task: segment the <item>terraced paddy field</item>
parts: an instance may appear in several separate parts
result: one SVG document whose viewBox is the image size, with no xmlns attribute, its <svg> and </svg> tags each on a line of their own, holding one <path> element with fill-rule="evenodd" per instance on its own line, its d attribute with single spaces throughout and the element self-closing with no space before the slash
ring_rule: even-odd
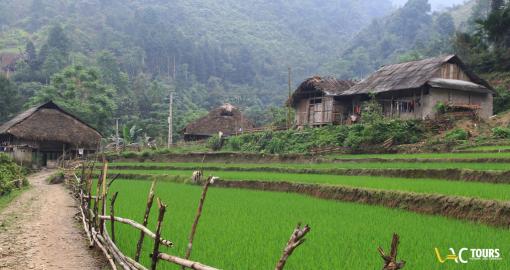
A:
<svg viewBox="0 0 510 270">
<path fill-rule="evenodd" d="M 305 242 L 290 259 L 287 269 L 380 269 L 383 263 L 376 251 L 378 245 L 388 249 L 393 231 L 402 237 L 398 256 L 407 261 L 406 269 L 510 269 L 510 234 L 508 228 L 510 214 L 510 153 L 480 153 L 357 155 L 329 155 L 330 162 L 315 163 L 309 162 L 293 163 L 272 162 L 240 163 L 248 160 L 224 162 L 146 162 L 127 161 L 110 163 L 109 175 L 120 174 L 121 179 L 114 182 L 113 189 L 120 192 L 116 206 L 118 215 L 140 221 L 151 179 L 158 179 L 157 193 L 168 206 L 168 220 L 162 235 L 176 242 L 176 248 L 164 252 L 183 256 L 202 187 L 189 184 L 193 170 L 204 169 L 204 176 L 217 175 L 221 180 L 210 188 L 195 242 L 192 259 L 223 269 L 272 269 L 278 259 L 291 231 L 297 222 L 309 223 L 312 229 Z M 436 246 L 445 256 L 449 248 L 499 248 L 503 259 L 498 261 L 470 261 L 467 265 L 453 262 L 439 263 L 434 252 Z M 120 246 L 129 255 L 133 255 L 138 232 L 119 224 Z M 161 269 L 178 269 L 163 263 Z M 150 253 L 151 247 L 146 243 L 145 254 Z M 155 212 L 149 225 L 154 228 Z M 146 254 L 144 264 L 150 263 Z M 352 172 L 362 175 L 345 175 Z M 363 175 L 367 169 L 370 175 Z"/>
<path fill-rule="evenodd" d="M 493 200 L 505 201 L 510 200 L 510 184 L 499 184 L 472 182 L 454 181 L 450 181 L 434 179 L 422 179 L 400 178 L 385 177 L 363 176 L 326 175 L 322 174 L 303 174 L 260 172 L 217 171 L 204 171 L 205 175 L 212 175 L 217 176 L 224 180 L 243 181 L 251 180 L 264 181 L 282 181 L 300 183 L 322 184 L 374 189 L 412 192 L 426 194 L 438 194 L 460 196 Z M 191 170 L 117 170 L 110 170 L 110 174 L 116 174 L 129 175 L 134 179 L 141 176 L 156 176 L 161 180 L 183 179 L 188 178 L 188 180 L 194 171 Z"/>
<path fill-rule="evenodd" d="M 406 154 L 358 154 L 354 155 L 348 154 L 334 154 L 326 156 L 330 159 L 335 159 L 339 160 L 346 159 L 510 159 L 510 152 L 493 153 L 479 152 L 476 153 L 428 153 Z"/>
<path fill-rule="evenodd" d="M 375 248 L 382 246 L 386 251 L 389 247 L 392 233 L 397 232 L 401 235 L 399 257 L 407 261 L 406 268 L 411 269 L 510 269 L 510 235 L 506 229 L 498 228 L 435 216 L 417 214 L 397 209 L 317 199 L 301 195 L 274 192 L 219 188 L 213 186 L 209 191 L 195 240 L 192 259 L 223 269 L 273 269 L 292 230 L 297 222 L 309 224 L 313 230 L 306 236 L 307 240 L 290 258 L 286 269 L 381 269 L 382 262 Z M 198 186 L 171 183 L 162 181 L 157 184 L 156 193 L 168 206 L 162 236 L 175 242 L 177 247 L 162 251 L 172 254 L 183 255 L 201 191 Z M 141 221 L 150 181 L 125 180 L 119 179 L 112 185 L 112 191 L 120 192 L 116 203 L 116 215 Z M 446 254 L 448 248 L 499 248 L 504 259 L 499 261 L 471 261 L 467 264 L 458 264 L 451 262 L 440 264 L 433 253 L 436 247 Z M 116 236 L 119 247 L 128 255 L 133 256 L 139 232 L 119 223 L 116 227 Z M 150 266 L 151 241 L 145 240 L 142 261 L 146 266 Z M 151 212 L 149 228 L 155 228 L 156 211 Z M 166 263 L 160 263 L 158 269 L 179 269 Z"/>
<path fill-rule="evenodd" d="M 250 163 L 214 163 L 210 162 L 200 163 L 172 162 L 116 162 L 109 165 L 113 168 L 119 167 L 124 168 L 154 168 L 177 167 L 194 169 L 206 167 L 217 168 L 216 170 L 242 168 L 260 168 L 261 170 L 265 168 L 300 169 L 390 169 L 388 168 L 397 169 L 460 169 L 483 170 L 510 170 L 510 163 L 482 163 L 460 162 L 354 162 L 332 163 L 264 163 L 260 164 Z"/>
</svg>

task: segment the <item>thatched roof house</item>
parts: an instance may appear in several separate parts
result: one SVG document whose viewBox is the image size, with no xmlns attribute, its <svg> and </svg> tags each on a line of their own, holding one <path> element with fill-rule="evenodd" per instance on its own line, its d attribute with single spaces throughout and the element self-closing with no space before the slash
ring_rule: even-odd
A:
<svg viewBox="0 0 510 270">
<path fill-rule="evenodd" d="M 348 80 L 341 80 L 330 77 L 326 77 L 314 76 L 303 81 L 292 95 L 289 101 L 290 105 L 296 109 L 296 125 L 301 126 L 308 125 L 312 126 L 343 122 L 342 115 L 337 112 L 343 111 L 345 106 L 350 106 L 339 98 L 341 94 L 351 88 L 356 82 Z"/>
<path fill-rule="evenodd" d="M 432 58 L 384 66 L 363 80 L 346 89 L 345 81 L 315 77 L 308 79 L 297 88 L 289 101 L 296 110 L 296 122 L 297 126 L 312 125 L 321 125 L 331 123 L 347 123 L 358 120 L 361 115 L 361 105 L 373 94 L 383 107 L 383 113 L 388 117 L 406 119 L 421 119 L 436 117 L 435 104 L 442 103 L 453 108 L 467 108 L 480 117 L 485 119 L 492 116 L 494 91 L 490 85 L 474 73 L 455 55 L 449 55 Z"/>
<path fill-rule="evenodd" d="M 38 162 L 44 166 L 48 160 L 55 160 L 65 152 L 72 154 L 76 154 L 82 150 L 84 154 L 95 151 L 98 147 L 102 136 L 97 130 L 73 115 L 65 111 L 51 101 L 44 104 L 28 109 L 0 126 L 0 144 L 1 150 L 9 152 L 17 159 L 27 162 Z"/>
<path fill-rule="evenodd" d="M 222 132 L 224 136 L 228 136 L 237 134 L 243 132 L 243 130 L 254 128 L 254 124 L 250 120 L 246 118 L 238 108 L 232 105 L 227 103 L 211 111 L 205 116 L 189 124 L 182 130 L 186 141 L 199 140 L 207 138 Z"/>
</svg>

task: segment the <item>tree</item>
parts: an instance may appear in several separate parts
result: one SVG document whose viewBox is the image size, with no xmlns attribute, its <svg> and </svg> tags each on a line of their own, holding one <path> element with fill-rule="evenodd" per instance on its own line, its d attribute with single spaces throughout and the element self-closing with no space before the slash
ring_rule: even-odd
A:
<svg viewBox="0 0 510 270">
<path fill-rule="evenodd" d="M 31 104 L 37 104 L 52 100 L 88 123 L 94 126 L 106 134 L 110 131 L 109 127 L 113 114 L 116 109 L 116 105 L 114 98 L 116 93 L 115 89 L 103 84 L 100 80 L 99 72 L 93 68 L 86 68 L 79 66 L 71 66 L 52 76 L 50 84 L 39 91 L 30 101 Z"/>
<path fill-rule="evenodd" d="M 25 52 L 25 60 L 28 65 L 32 71 L 34 71 L 38 68 L 37 55 L 36 49 L 34 43 L 30 40 L 29 40 L 26 45 Z"/>
<path fill-rule="evenodd" d="M 20 101 L 19 96 L 17 90 L 15 86 L 8 78 L 3 75 L 0 75 L 0 96 L 3 98 L 0 98 L 0 123 L 2 123 L 9 119 L 14 113 L 17 113 L 20 107 Z"/>
</svg>

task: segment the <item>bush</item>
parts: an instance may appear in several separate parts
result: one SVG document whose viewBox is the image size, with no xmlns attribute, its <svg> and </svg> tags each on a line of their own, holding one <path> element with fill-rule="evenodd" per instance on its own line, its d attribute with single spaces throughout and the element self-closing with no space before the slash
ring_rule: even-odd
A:
<svg viewBox="0 0 510 270">
<path fill-rule="evenodd" d="M 497 127 L 492 129 L 492 133 L 493 137 L 503 139 L 510 139 L 510 128 L 501 127 Z"/>
<path fill-rule="evenodd" d="M 14 184 L 12 181 L 17 180 L 15 179 L 23 178 L 23 186 L 28 184 L 24 176 L 26 173 L 23 168 L 19 166 L 8 156 L 4 154 L 0 154 L 0 196 L 8 193 L 14 188 Z"/>
<path fill-rule="evenodd" d="M 223 140 L 219 135 L 215 135 L 211 137 L 207 140 L 207 147 L 214 151 L 217 151 L 221 149 L 223 145 Z"/>
<path fill-rule="evenodd" d="M 65 178 L 64 172 L 60 171 L 54 174 L 48 179 L 48 183 L 51 184 L 59 184 L 64 182 Z"/>
<path fill-rule="evenodd" d="M 242 141 L 240 137 L 236 136 L 231 136 L 233 137 L 228 138 L 227 143 L 227 145 L 226 145 L 229 149 L 233 151 L 237 151 L 241 150 Z"/>
<path fill-rule="evenodd" d="M 458 129 L 454 129 L 446 133 L 445 138 L 448 141 L 454 141 L 467 140 L 469 137 L 469 133 L 463 129 L 457 128 Z"/>
</svg>

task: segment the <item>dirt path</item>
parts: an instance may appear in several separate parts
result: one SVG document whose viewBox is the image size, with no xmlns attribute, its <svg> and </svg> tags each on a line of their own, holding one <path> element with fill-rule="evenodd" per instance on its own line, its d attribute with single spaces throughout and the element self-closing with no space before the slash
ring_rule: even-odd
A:
<svg viewBox="0 0 510 270">
<path fill-rule="evenodd" d="M 96 252 L 88 250 L 87 243 L 83 235 L 80 225 L 75 217 L 77 210 L 74 200 L 67 189 L 62 185 L 48 185 L 45 180 L 55 171 L 46 170 L 30 176 L 31 189 L 22 194 L 0 213 L 0 269 L 105 269 L 103 260 Z"/>
</svg>

